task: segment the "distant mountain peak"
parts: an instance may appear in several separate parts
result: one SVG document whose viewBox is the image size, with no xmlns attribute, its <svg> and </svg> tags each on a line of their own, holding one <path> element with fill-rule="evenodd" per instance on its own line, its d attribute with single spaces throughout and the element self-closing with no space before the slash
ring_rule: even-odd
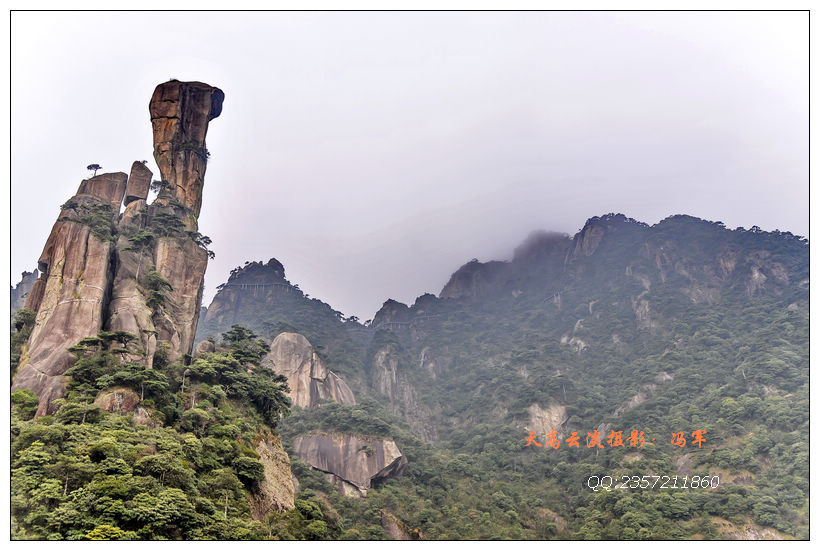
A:
<svg viewBox="0 0 820 551">
<path fill-rule="evenodd" d="M 228 284 L 237 283 L 285 283 L 285 267 L 275 258 L 271 258 L 266 264 L 261 261 L 246 262 L 244 266 L 239 266 L 232 270 L 229 277 Z"/>
</svg>

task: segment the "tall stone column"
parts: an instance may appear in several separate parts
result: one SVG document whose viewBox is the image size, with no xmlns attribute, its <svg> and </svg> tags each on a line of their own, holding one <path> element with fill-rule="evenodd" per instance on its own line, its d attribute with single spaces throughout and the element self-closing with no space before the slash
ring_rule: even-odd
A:
<svg viewBox="0 0 820 551">
<path fill-rule="evenodd" d="M 168 182 L 168 188 L 158 198 L 159 204 L 170 204 L 188 209 L 186 222 L 191 230 L 197 230 L 197 218 L 200 212 L 205 171 L 209 154 L 206 147 L 205 139 L 209 122 L 220 115 L 225 94 L 219 89 L 200 82 L 169 81 L 156 87 L 149 105 L 153 130 L 154 156 L 163 180 Z"/>
<path fill-rule="evenodd" d="M 157 86 L 149 104 L 153 129 L 154 155 L 165 186 L 152 206 L 153 213 L 164 211 L 175 214 L 183 223 L 188 232 L 197 232 L 208 153 L 205 140 L 209 122 L 220 115 L 225 94 L 219 89 L 203 83 L 171 81 Z M 197 326 L 208 256 L 207 252 L 190 237 L 166 236 L 158 239 L 154 251 L 155 268 L 172 286 L 167 307 L 154 317 L 158 343 L 165 342 L 170 346 L 171 359 L 191 353 Z"/>
</svg>

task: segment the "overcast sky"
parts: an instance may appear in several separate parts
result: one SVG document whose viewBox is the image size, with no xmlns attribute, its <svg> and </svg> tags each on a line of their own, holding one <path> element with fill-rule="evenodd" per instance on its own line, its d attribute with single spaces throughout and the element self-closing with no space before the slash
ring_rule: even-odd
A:
<svg viewBox="0 0 820 551">
<path fill-rule="evenodd" d="M 129 171 L 132 161 L 147 159 L 156 177 L 148 103 L 155 85 L 173 78 L 206 82 L 226 92 L 222 115 L 211 123 L 207 141 L 210 152 L 199 231 L 211 237 L 216 255 L 206 273 L 206 306 L 231 269 L 249 260 L 280 259 L 291 282 L 347 314 L 369 319 L 388 297 L 410 303 L 423 292 L 438 293 L 452 272 L 469 259 L 506 259 L 533 229 L 576 232 L 589 217 L 616 211 L 651 224 L 679 212 L 739 226 L 808 234 L 808 13 L 695 13 L 521 13 L 23 13 L 12 13 L 11 280 L 34 267 L 62 203 L 74 194 L 92 161 L 108 172 Z"/>
</svg>

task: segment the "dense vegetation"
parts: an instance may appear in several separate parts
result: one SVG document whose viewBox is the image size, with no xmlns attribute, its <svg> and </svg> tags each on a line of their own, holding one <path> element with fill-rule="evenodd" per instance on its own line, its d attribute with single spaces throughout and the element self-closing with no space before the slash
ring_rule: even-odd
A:
<svg viewBox="0 0 820 551">
<path fill-rule="evenodd" d="M 12 316 L 10 343 L 10 354 L 11 378 L 16 373 L 16 369 L 22 359 L 27 352 L 27 342 L 33 328 L 36 316 L 36 312 L 25 308 L 21 308 Z"/>
<path fill-rule="evenodd" d="M 476 296 L 455 300 L 427 300 L 403 313 L 405 323 L 387 331 L 364 328 L 325 314 L 305 300 L 291 297 L 272 305 L 247 301 L 235 312 L 242 323 L 277 321 L 305 334 L 326 353 L 330 368 L 343 373 L 357 395 L 358 407 L 327 404 L 314 410 L 296 410 L 281 426 L 286 443 L 300 433 L 318 429 L 393 437 L 410 461 L 404 474 L 371 490 L 365 501 L 345 497 L 294 459 L 304 495 L 320 495 L 331 503 L 341 519 L 341 537 L 385 538 L 380 519 L 388 512 L 422 538 L 467 539 L 633 539 L 746 538 L 748 529 L 762 537 L 808 538 L 808 247 L 804 239 L 785 233 L 725 229 L 724 225 L 676 215 L 652 227 L 614 214 L 588 221 L 605 229 L 599 246 L 592 256 L 580 255 L 565 265 L 566 252 L 556 255 L 536 244 L 511 263 L 492 265 L 492 277 Z M 679 487 L 684 475 L 721 477 L 718 489 L 637 489 L 593 492 L 586 484 L 590 476 L 679 475 Z M 406 412 L 372 388 L 373 355 L 386 348 L 399 364 L 399 376 L 415 389 L 418 408 Z M 566 420 L 559 429 L 560 449 L 525 446 L 532 405 L 565 407 Z M 644 431 L 644 447 L 609 447 L 605 438 L 613 431 Z M 426 443 L 413 434 L 408 423 L 415 415 L 433 420 L 439 439 Z M 587 449 L 585 435 L 600 429 L 604 448 Z M 706 442 L 699 448 L 691 443 L 694 430 L 704 430 Z M 685 432 L 686 447 L 671 445 L 672 433 Z M 574 431 L 580 435 L 580 447 L 569 448 L 566 440 Z M 765 283 L 757 288 L 751 274 L 768 273 Z M 269 338 L 279 329 L 269 322 Z M 469 269 L 480 272 L 484 266 L 477 262 Z"/>
<path fill-rule="evenodd" d="M 122 332 L 104 332 L 71 348 L 78 359 L 70 371 L 69 396 L 57 401 L 55 414 L 33 419 L 38 399 L 28 390 L 12 393 L 11 498 L 13 539 L 259 539 L 281 537 L 301 539 L 321 537 L 327 530 L 319 505 L 309 500 L 297 501 L 297 508 L 283 515 L 274 514 L 264 521 L 252 520 L 249 499 L 264 472 L 253 444 L 264 438 L 275 438 L 270 431 L 290 409 L 283 378 L 257 366 L 268 345 L 243 327 L 233 327 L 213 353 L 197 358 L 191 365 L 155 363 L 155 369 L 147 369 L 138 360 L 141 351 L 134 349 L 135 336 Z M 104 412 L 94 398 L 108 392 L 134 397 L 150 421 L 138 424 L 134 415 Z"/>
<path fill-rule="evenodd" d="M 401 323 L 366 326 L 303 294 L 280 275 L 255 277 L 261 265 L 235 269 L 220 297 L 223 316 L 200 326 L 199 339 L 226 333 L 215 353 L 201 356 L 188 366 L 167 364 L 148 375 L 130 360 L 129 341 L 110 333 L 80 345 L 70 395 L 58 413 L 32 422 L 34 401 L 22 392 L 13 396 L 12 501 L 15 537 L 241 537 L 297 539 L 385 539 L 388 520 L 411 539 L 712 539 L 763 537 L 808 538 L 809 490 L 808 244 L 788 233 L 736 229 L 679 215 L 651 227 L 617 214 L 591 219 L 576 239 L 533 240 L 508 263 L 470 263 L 468 282 L 481 282 L 458 299 L 421 298 L 410 308 L 392 302 L 375 319 Z M 365 499 L 345 497 L 326 478 L 289 453 L 301 489 L 293 511 L 272 514 L 263 522 L 248 521 L 247 496 L 259 471 L 253 463 L 253 439 L 276 425 L 287 451 L 296 436 L 316 429 L 393 438 L 409 462 L 402 475 L 376 483 Z M 271 339 L 284 330 L 305 334 L 331 369 L 343 376 L 357 397 L 355 407 L 325 402 L 315 409 L 294 409 L 285 419 L 280 380 L 254 369 Z M 92 398 L 108 388 L 123 386 L 145 395 L 143 403 L 163 426 L 154 430 L 94 409 Z M 588 481 L 605 476 L 678 476 L 678 488 L 590 489 Z M 525 446 L 538 408 L 558 416 L 559 448 L 548 447 L 546 433 L 535 434 L 540 446 Z M 413 400 L 376 391 L 380 357 L 395 360 L 397 385 L 412 389 Z M 147 471 L 140 461 L 160 454 L 176 459 L 193 478 Z M 169 511 L 161 520 L 130 517 L 148 497 Z M 717 488 L 682 489 L 682 478 L 721 477 Z M 115 439 L 110 458 L 90 449 L 107 438 Z M 613 447 L 605 441 L 613 431 L 623 431 L 624 447 Z M 599 430 L 602 447 L 588 448 L 585 436 Z M 435 439 L 417 429 L 419 418 L 434 428 Z M 644 433 L 641 447 L 626 440 L 633 430 Z M 692 443 L 693 431 L 706 431 L 702 446 Z M 685 446 L 672 445 L 671 435 L 683 432 Z M 568 445 L 573 432 L 581 437 L 578 448 Z M 65 456 L 81 465 L 68 469 Z"/>
<path fill-rule="evenodd" d="M 64 210 L 72 211 L 72 217 L 60 217 L 57 221 L 74 221 L 91 227 L 91 233 L 101 241 L 107 241 L 114 240 L 116 234 L 115 215 L 114 210 L 109 204 L 103 203 L 96 203 L 78 202 L 73 200 L 69 200 L 60 207 Z"/>
</svg>

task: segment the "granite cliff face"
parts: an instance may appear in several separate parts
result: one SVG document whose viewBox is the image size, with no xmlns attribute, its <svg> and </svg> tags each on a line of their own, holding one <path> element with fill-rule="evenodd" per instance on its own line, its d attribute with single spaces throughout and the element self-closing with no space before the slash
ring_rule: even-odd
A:
<svg viewBox="0 0 820 551">
<path fill-rule="evenodd" d="M 526 431 L 535 430 L 537 434 L 547 434 L 555 429 L 559 434 L 563 434 L 562 428 L 568 418 L 566 407 L 558 404 L 551 404 L 545 408 L 541 408 L 537 403 L 533 403 L 528 409 L 530 416 L 529 424 L 524 427 Z"/>
<path fill-rule="evenodd" d="M 173 81 L 158 85 L 150 102 L 156 160 L 163 178 L 158 199 L 150 206 L 146 204 L 152 173 L 142 162 L 134 162 L 129 176 L 124 173 L 102 174 L 82 182 L 75 196 L 65 203 L 37 263 L 41 274 L 29 293 L 25 305 L 38 313 L 28 344 L 28 354 L 22 358 L 11 390 L 28 388 L 40 397 L 39 416 L 49 412 L 51 402 L 65 394 L 63 376 L 74 358 L 66 349 L 102 330 L 123 330 L 138 336 L 149 367 L 159 343 L 166 343 L 169 360 L 191 353 L 201 301 L 203 280 L 208 257 L 207 240 L 197 232 L 196 217 L 199 213 L 206 160 L 205 137 L 209 121 L 219 115 L 224 95 L 219 89 L 197 82 Z M 118 214 L 124 201 L 125 212 Z"/>
<path fill-rule="evenodd" d="M 307 339 L 300 334 L 287 332 L 277 335 L 271 346 L 271 350 L 262 361 L 262 366 L 272 369 L 288 378 L 289 396 L 294 407 L 314 407 L 322 400 L 332 400 L 344 405 L 355 405 L 355 400 L 352 392 L 348 386 L 338 375 L 328 370 Z"/>
<path fill-rule="evenodd" d="M 259 461 L 264 465 L 264 478 L 258 485 L 250 500 L 252 514 L 254 519 L 262 521 L 272 511 L 282 512 L 293 509 L 295 496 L 290 460 L 278 437 L 271 434 L 264 434 L 256 445 L 255 450 L 259 457 Z"/>
<path fill-rule="evenodd" d="M 435 441 L 438 437 L 435 424 L 428 411 L 419 405 L 415 388 L 410 382 L 405 372 L 400 352 L 396 344 L 390 343 L 377 348 L 373 354 L 369 367 L 371 389 L 387 399 L 386 407 L 393 413 L 405 419 L 413 433 L 428 442 Z"/>
<path fill-rule="evenodd" d="M 62 375 L 73 363 L 73 356 L 66 349 L 84 338 L 96 335 L 104 326 L 112 279 L 112 258 L 114 247 L 110 239 L 125 190 L 127 175 L 122 173 L 100 175 L 82 182 L 76 195 L 65 204 L 38 260 L 41 276 L 34 285 L 26 301 L 26 307 L 38 313 L 28 343 L 28 354 L 22 358 L 11 391 L 28 388 L 41 398 L 37 414 L 43 415 L 49 412 L 49 404 L 66 393 Z"/>
<path fill-rule="evenodd" d="M 329 478 L 347 495 L 365 497 L 373 481 L 400 475 L 407 463 L 394 441 L 380 438 L 334 433 L 330 432 L 302 435 L 295 438 L 293 442 L 294 451 L 297 457 L 313 468 L 329 474 Z"/>
</svg>

